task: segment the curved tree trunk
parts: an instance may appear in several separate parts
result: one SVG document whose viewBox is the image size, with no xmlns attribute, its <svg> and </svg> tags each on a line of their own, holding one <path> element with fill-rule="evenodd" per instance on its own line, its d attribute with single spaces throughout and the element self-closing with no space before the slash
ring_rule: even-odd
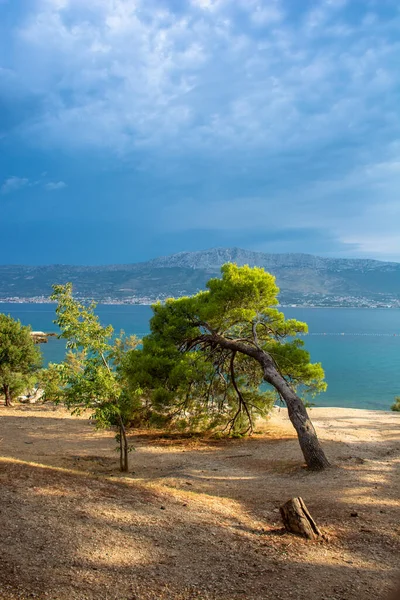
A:
<svg viewBox="0 0 400 600">
<path fill-rule="evenodd" d="M 284 400 L 287 406 L 289 417 L 297 433 L 301 449 L 303 453 L 307 466 L 312 470 L 322 470 L 330 466 L 330 464 L 320 444 L 313 425 L 309 417 L 306 409 L 302 401 L 289 385 L 285 379 L 279 372 L 271 356 L 261 349 L 241 341 L 231 340 L 217 334 L 213 334 L 209 336 L 203 336 L 203 339 L 207 339 L 211 342 L 234 352 L 240 352 L 257 360 L 263 369 L 264 380 L 276 389 Z"/>
<path fill-rule="evenodd" d="M 320 444 L 316 433 L 303 402 L 292 389 L 288 384 L 284 378 L 278 371 L 270 358 L 264 353 L 262 364 L 265 381 L 272 385 L 280 394 L 286 403 L 289 417 L 297 433 L 299 441 L 307 466 L 313 470 L 322 470 L 331 465 L 330 464 Z"/>
</svg>

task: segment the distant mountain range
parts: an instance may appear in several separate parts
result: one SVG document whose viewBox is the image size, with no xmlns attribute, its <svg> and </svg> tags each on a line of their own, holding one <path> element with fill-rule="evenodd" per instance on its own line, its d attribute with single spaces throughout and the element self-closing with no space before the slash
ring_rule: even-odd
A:
<svg viewBox="0 0 400 600">
<path fill-rule="evenodd" d="M 183 252 L 142 263 L 121 265 L 89 266 L 56 265 L 40 266 L 0 265 L 0 300 L 7 301 L 44 301 L 51 293 L 51 284 L 72 282 L 77 296 L 84 298 L 93 298 L 99 302 L 146 303 L 167 297 L 192 294 L 204 288 L 208 279 L 219 274 L 220 266 L 226 262 L 262 267 L 276 276 L 277 282 L 281 290 L 280 298 L 281 304 L 301 304 L 313 306 L 335 305 L 342 306 L 400 306 L 400 263 L 358 259 L 340 259 L 324 258 L 306 254 L 269 254 L 233 248 L 219 248 L 197 252 Z"/>
</svg>

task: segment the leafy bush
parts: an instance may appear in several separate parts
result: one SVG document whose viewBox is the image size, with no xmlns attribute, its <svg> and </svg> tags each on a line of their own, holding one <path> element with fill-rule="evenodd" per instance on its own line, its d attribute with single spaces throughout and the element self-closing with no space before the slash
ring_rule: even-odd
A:
<svg viewBox="0 0 400 600">
<path fill-rule="evenodd" d="M 395 403 L 391 406 L 391 410 L 393 411 L 400 412 L 400 396 L 396 396 L 398 397 L 395 397 Z"/>
</svg>

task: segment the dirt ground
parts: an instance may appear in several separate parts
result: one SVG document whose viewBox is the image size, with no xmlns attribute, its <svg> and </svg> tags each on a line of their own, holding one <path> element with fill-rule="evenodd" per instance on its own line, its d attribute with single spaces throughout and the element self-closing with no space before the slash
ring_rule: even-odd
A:
<svg viewBox="0 0 400 600">
<path fill-rule="evenodd" d="M 118 457 L 112 432 L 97 432 L 86 417 L 72 417 L 62 409 L 48 406 L 0 407 L 0 599 L 106 600 L 215 599 L 386 600 L 400 566 L 400 414 L 359 410 L 313 408 L 310 413 L 333 467 L 324 473 L 309 473 L 304 467 L 298 443 L 284 410 L 277 411 L 252 439 L 231 441 L 200 438 L 184 438 L 137 431 L 132 435 L 131 473 L 123 477 L 118 471 Z M 301 496 L 328 539 L 321 542 L 307 541 L 283 532 L 278 507 L 292 496 Z"/>
</svg>

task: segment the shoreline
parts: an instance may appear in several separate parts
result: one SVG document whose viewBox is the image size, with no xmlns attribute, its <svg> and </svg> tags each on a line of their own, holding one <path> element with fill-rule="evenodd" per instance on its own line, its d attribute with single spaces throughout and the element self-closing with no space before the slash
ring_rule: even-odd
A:
<svg viewBox="0 0 400 600">
<path fill-rule="evenodd" d="M 387 415 L 398 415 L 400 418 L 400 412 L 389 409 L 366 408 L 358 407 L 357 408 L 351 407 L 346 407 L 333 405 L 331 406 L 311 406 L 306 407 L 307 411 L 311 417 L 314 412 L 316 413 L 325 411 L 344 412 L 348 411 L 350 413 L 355 412 L 367 413 L 365 412 L 375 413 L 378 415 L 386 414 Z M 273 405 L 271 414 L 279 413 L 281 411 L 287 411 L 286 406 Z"/>
<path fill-rule="evenodd" d="M 361 449 L 362 445 L 369 446 L 363 456 L 367 459 L 369 454 L 374 452 L 373 445 L 385 443 L 390 445 L 394 443 L 398 445 L 400 441 L 400 412 L 332 407 L 314 407 L 309 412 L 309 416 L 321 441 L 329 448 L 331 444 L 339 442 L 343 444 L 345 449 L 350 444 Z M 287 413 L 287 408 L 279 410 L 275 408 L 270 415 L 269 422 L 273 427 L 292 437 L 295 435 L 294 430 Z"/>
<path fill-rule="evenodd" d="M 312 362 L 321 362 L 326 374 L 325 378 L 329 386 L 327 392 L 310 399 L 318 407 L 339 407 L 390 412 L 396 396 L 400 394 L 398 382 L 398 366 L 400 355 L 400 311 L 344 310 L 310 310 L 306 308 L 281 308 L 287 317 L 293 316 L 309 324 L 310 334 L 299 337 L 310 354 Z M 141 338 L 149 332 L 149 320 L 152 311 L 147 305 L 100 305 L 97 312 L 102 323 L 112 323 L 117 333 L 122 327 L 128 334 L 135 333 Z M 55 304 L 14 304 L 0 306 L 0 312 L 10 313 L 14 318 L 19 318 L 24 325 L 31 325 L 33 330 L 55 332 L 57 327 L 53 324 Z M 64 358 L 63 341 L 55 338 L 49 338 L 48 343 L 42 346 L 45 366 L 49 362 L 58 362 Z M 374 379 L 371 369 L 375 364 L 383 375 L 379 383 Z M 368 337 L 360 334 L 367 331 Z M 331 330 L 322 334 L 326 328 Z"/>
<path fill-rule="evenodd" d="M 400 306 L 367 306 L 347 305 L 343 306 L 333 305 L 314 305 L 292 304 L 278 304 L 275 308 L 314 309 L 337 309 L 341 310 L 345 309 L 372 310 L 399 310 Z M 158 302 L 162 302 L 168 298 L 169 296 L 162 299 L 156 299 L 151 301 L 141 302 L 128 302 L 120 301 L 102 302 L 95 299 L 94 300 L 98 306 L 146 306 L 150 307 Z M 47 299 L 40 301 L 28 298 L 21 298 L 17 300 L 13 299 L 0 299 L 0 304 L 8 304 L 23 305 L 27 304 L 36 305 L 53 305 L 57 302 Z M 90 302 L 94 299 L 88 298 L 79 298 L 80 301 L 85 302 Z"/>
</svg>

